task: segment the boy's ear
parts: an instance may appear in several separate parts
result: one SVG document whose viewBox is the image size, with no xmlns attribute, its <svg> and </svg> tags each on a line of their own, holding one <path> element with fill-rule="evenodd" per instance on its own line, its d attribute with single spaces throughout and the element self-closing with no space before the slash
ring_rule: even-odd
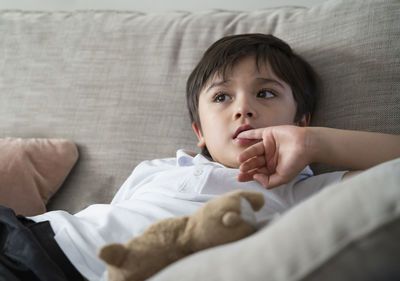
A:
<svg viewBox="0 0 400 281">
<path fill-rule="evenodd" d="M 300 121 L 297 122 L 298 126 L 305 127 L 309 125 L 311 120 L 311 114 L 309 113 L 305 113 L 307 114 L 304 114 L 300 120 Z"/>
<path fill-rule="evenodd" d="M 196 123 L 194 121 L 192 124 L 192 127 L 194 131 L 195 132 L 198 139 L 198 141 L 197 146 L 200 147 L 205 147 L 205 141 L 201 131 L 198 127 Z"/>
</svg>

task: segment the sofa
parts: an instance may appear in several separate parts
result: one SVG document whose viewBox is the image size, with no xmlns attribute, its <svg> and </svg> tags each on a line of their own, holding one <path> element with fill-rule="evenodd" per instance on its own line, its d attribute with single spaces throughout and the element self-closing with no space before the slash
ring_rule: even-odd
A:
<svg viewBox="0 0 400 281">
<path fill-rule="evenodd" d="M 145 13 L 133 11 L 35 11 L 1 10 L 0 15 L 0 181 L 0 203 L 15 209 L 17 213 L 30 216 L 49 210 L 64 210 L 74 213 L 92 204 L 109 203 L 116 192 L 138 163 L 144 160 L 174 156 L 177 149 L 198 150 L 186 108 L 185 97 L 186 79 L 206 48 L 224 35 L 256 32 L 273 34 L 287 42 L 314 67 L 321 77 L 323 84 L 311 125 L 400 134 L 400 2 L 396 0 L 332 0 L 313 7 L 284 6 L 252 11 L 211 10 L 192 12 Z M 197 253 L 173 264 L 153 277 L 154 281 L 179 280 L 400 280 L 400 202 L 400 159 L 380 165 L 339 184 L 328 187 L 284 214 L 278 221 L 243 240 Z M 311 167 L 316 174 L 346 168 L 314 163 Z"/>
</svg>

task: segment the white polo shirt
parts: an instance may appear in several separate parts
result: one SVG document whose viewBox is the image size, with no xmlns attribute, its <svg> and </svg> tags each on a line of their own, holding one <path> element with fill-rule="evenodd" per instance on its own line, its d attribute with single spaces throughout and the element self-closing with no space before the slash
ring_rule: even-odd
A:
<svg viewBox="0 0 400 281">
<path fill-rule="evenodd" d="M 125 243 L 133 237 L 141 234 L 148 226 L 164 218 L 189 215 L 195 212 L 202 204 L 215 197 L 233 190 L 240 189 L 263 192 L 265 199 L 265 205 L 257 214 L 258 220 L 265 220 L 282 213 L 326 186 L 341 180 L 344 172 L 337 172 L 314 176 L 308 166 L 293 180 L 289 183 L 267 191 L 258 183 L 254 181 L 243 183 L 237 181 L 238 169 L 227 168 L 218 163 L 210 161 L 200 154 L 195 155 L 179 149 L 175 158 L 157 159 L 140 163 L 121 187 L 110 204 L 95 204 L 73 215 L 63 211 L 52 211 L 32 218 L 35 222 L 49 220 L 54 231 L 56 241 L 75 267 L 89 280 L 99 280 L 106 269 L 105 265 L 97 256 L 99 250 L 103 245 L 114 242 Z"/>
</svg>

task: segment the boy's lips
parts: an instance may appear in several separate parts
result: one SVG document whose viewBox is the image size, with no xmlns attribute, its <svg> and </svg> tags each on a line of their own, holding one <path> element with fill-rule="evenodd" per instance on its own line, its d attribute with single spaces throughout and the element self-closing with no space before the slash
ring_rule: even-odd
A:
<svg viewBox="0 0 400 281">
<path fill-rule="evenodd" d="M 243 125 L 238 128 L 233 136 L 233 142 L 239 145 L 240 146 L 244 146 L 246 147 L 257 142 L 258 142 L 258 140 L 252 139 L 243 138 L 239 138 L 238 135 L 242 132 L 254 129 L 255 128 L 250 125 Z"/>
<path fill-rule="evenodd" d="M 233 139 L 237 139 L 237 137 L 241 132 L 254 129 L 251 125 L 243 125 L 238 128 L 233 136 Z"/>
</svg>

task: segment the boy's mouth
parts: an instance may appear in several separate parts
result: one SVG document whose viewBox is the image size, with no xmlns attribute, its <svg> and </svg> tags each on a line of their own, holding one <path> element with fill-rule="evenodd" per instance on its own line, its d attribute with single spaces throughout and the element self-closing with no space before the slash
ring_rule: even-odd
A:
<svg viewBox="0 0 400 281">
<path fill-rule="evenodd" d="M 233 139 L 236 139 L 237 137 L 241 132 L 254 129 L 251 125 L 243 125 L 238 128 L 233 136 Z"/>
</svg>

